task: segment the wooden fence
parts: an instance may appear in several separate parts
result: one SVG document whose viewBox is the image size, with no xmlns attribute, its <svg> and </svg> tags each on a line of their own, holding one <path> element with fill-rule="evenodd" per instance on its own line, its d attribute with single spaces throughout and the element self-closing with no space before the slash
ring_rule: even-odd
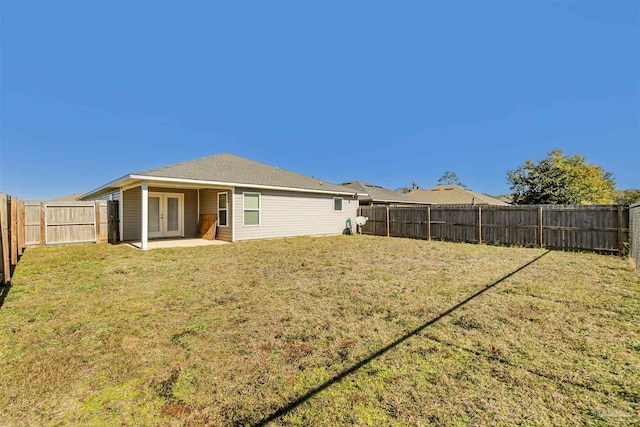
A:
<svg viewBox="0 0 640 427">
<path fill-rule="evenodd" d="M 463 206 L 435 205 L 426 207 L 360 207 L 360 215 L 368 217 L 368 222 L 361 228 L 364 234 L 380 235 L 460 242 L 498 244 L 569 250 L 580 250 L 624 254 L 629 237 L 629 210 L 627 206 L 611 205 L 575 206 L 553 205 L 529 206 Z"/>
<path fill-rule="evenodd" d="M 636 267 L 636 271 L 640 274 L 640 204 L 630 205 L 629 212 L 629 226 L 630 230 L 629 235 L 630 235 L 629 250 L 631 257 L 633 260 Z"/>
<path fill-rule="evenodd" d="M 24 234 L 19 233 L 21 212 L 17 198 L 0 193 L 0 283 L 6 283 L 10 282 L 12 271 L 17 262 L 19 256 L 21 256 L 24 249 Z"/>
<path fill-rule="evenodd" d="M 108 241 L 108 210 L 107 201 L 86 202 L 58 202 L 24 201 L 25 219 L 26 246 L 41 246 L 68 243 L 75 243 L 92 242 L 96 243 Z"/>
<path fill-rule="evenodd" d="M 0 193 L 0 248 L 2 261 L 0 265 L 0 282 L 5 283 L 10 282 L 11 273 L 19 258 L 27 247 L 86 242 L 119 242 L 118 229 L 118 201 L 76 202 L 72 201 L 58 202 L 30 201 L 22 201 L 17 198 Z"/>
</svg>

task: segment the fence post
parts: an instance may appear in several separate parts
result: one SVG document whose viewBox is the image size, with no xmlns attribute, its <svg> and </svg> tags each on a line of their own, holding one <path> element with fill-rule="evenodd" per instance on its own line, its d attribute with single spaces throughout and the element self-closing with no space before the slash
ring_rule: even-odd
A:
<svg viewBox="0 0 640 427">
<path fill-rule="evenodd" d="M 386 209 L 386 231 L 387 237 L 390 237 L 390 218 L 389 207 L 387 204 Z"/>
<path fill-rule="evenodd" d="M 428 230 L 428 241 L 432 240 L 431 239 L 431 209 L 429 205 L 427 208 L 427 212 Z"/>
<path fill-rule="evenodd" d="M 541 204 L 539 207 L 538 205 L 538 233 L 539 247 L 542 248 L 544 247 L 543 234 L 543 208 Z"/>
<path fill-rule="evenodd" d="M 16 265 L 18 256 L 18 246 L 17 223 L 17 198 L 11 195 L 10 200 L 10 223 L 9 221 L 10 231 L 11 257 L 10 262 L 11 265 Z"/>
<path fill-rule="evenodd" d="M 621 205 L 617 205 L 617 228 L 618 250 L 618 254 L 620 257 L 623 253 L 624 245 L 623 226 L 622 228 L 623 220 L 623 210 Z"/>
<path fill-rule="evenodd" d="M 41 200 L 40 205 L 39 217 L 40 219 L 40 246 L 43 247 L 46 245 L 46 234 L 45 213 L 45 202 Z"/>
<path fill-rule="evenodd" d="M 634 263 L 637 272 L 640 274 L 640 202 L 635 204 L 630 204 L 628 209 L 629 215 L 629 254 Z"/>
<path fill-rule="evenodd" d="M 481 244 L 482 242 L 482 210 L 481 206 L 478 206 L 478 244 Z"/>
<path fill-rule="evenodd" d="M 21 256 L 23 252 L 26 247 L 26 240 L 25 217 L 25 208 L 24 201 L 19 201 L 18 206 L 18 236 L 19 240 L 18 251 L 18 255 Z"/>
<path fill-rule="evenodd" d="M 3 283 L 9 283 L 11 279 L 11 274 L 9 256 L 8 231 L 7 196 L 4 194 L 0 194 L 0 237 L 2 253 L 2 265 L 3 275 L 2 279 Z"/>
<path fill-rule="evenodd" d="M 95 239 L 95 243 L 99 243 L 100 241 L 100 211 L 101 207 L 100 205 L 100 201 L 95 201 L 94 206 L 94 220 L 95 228 L 94 226 Z"/>
</svg>

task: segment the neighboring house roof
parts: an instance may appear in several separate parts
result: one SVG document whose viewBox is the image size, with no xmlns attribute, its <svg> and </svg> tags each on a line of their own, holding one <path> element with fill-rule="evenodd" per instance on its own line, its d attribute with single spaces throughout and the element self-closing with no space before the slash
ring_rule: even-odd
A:
<svg viewBox="0 0 640 427">
<path fill-rule="evenodd" d="M 428 189 L 418 190 L 408 193 L 415 198 L 426 200 L 433 204 L 464 205 L 469 205 L 473 204 L 480 205 L 506 205 L 508 204 L 496 198 L 470 190 L 464 188 L 460 186 L 451 184 L 444 184 Z"/>
<path fill-rule="evenodd" d="M 51 202 L 55 202 L 72 201 L 76 201 L 84 194 L 82 193 L 77 193 L 65 196 L 64 196 L 57 198 L 48 200 Z"/>
<path fill-rule="evenodd" d="M 225 153 L 129 174 L 83 195 L 84 199 L 93 198 L 142 181 L 153 183 L 154 181 L 173 182 L 185 185 L 218 185 L 296 191 L 345 195 L 354 195 L 354 191 L 345 187 L 254 161 L 227 153 Z"/>
<path fill-rule="evenodd" d="M 502 201 L 510 205 L 514 204 L 513 203 L 513 196 L 510 194 L 504 194 L 502 195 L 496 196 L 497 199 Z"/>
<path fill-rule="evenodd" d="M 428 204 L 429 202 L 415 198 L 409 195 L 385 188 L 360 181 L 344 182 L 341 185 L 355 190 L 362 195 L 358 197 L 361 202 L 384 203 L 411 204 Z"/>
</svg>

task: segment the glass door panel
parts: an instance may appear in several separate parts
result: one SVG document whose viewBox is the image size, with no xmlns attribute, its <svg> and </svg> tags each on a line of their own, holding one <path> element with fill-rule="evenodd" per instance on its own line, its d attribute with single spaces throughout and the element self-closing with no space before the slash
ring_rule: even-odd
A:
<svg viewBox="0 0 640 427">
<path fill-rule="evenodd" d="M 179 198 L 167 196 L 167 231 L 172 232 L 176 232 L 180 231 L 179 222 Z"/>
<path fill-rule="evenodd" d="M 156 197 L 150 196 L 148 200 L 148 229 L 149 233 L 160 233 L 161 229 L 160 212 L 160 197 Z"/>
</svg>

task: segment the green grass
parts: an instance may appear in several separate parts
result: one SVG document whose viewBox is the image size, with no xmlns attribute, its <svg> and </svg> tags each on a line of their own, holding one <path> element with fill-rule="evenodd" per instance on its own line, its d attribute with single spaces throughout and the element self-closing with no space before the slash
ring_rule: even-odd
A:
<svg viewBox="0 0 640 427">
<path fill-rule="evenodd" d="M 497 281 L 545 252 L 536 249 L 510 248 L 364 236 L 341 236 L 248 242 L 224 246 L 139 251 L 124 245 L 84 245 L 28 249 L 17 267 L 12 286 L 0 313 L 0 425 L 254 425 L 281 410 L 273 425 L 628 425 L 640 423 L 640 282 L 626 259 L 592 254 L 550 252 L 531 265 L 491 287 Z M 439 316 L 483 288 L 484 292 L 443 317 Z M 400 342 L 370 359 L 377 352 L 404 336 Z M 432 321 L 416 334 L 411 332 Z"/>
</svg>

